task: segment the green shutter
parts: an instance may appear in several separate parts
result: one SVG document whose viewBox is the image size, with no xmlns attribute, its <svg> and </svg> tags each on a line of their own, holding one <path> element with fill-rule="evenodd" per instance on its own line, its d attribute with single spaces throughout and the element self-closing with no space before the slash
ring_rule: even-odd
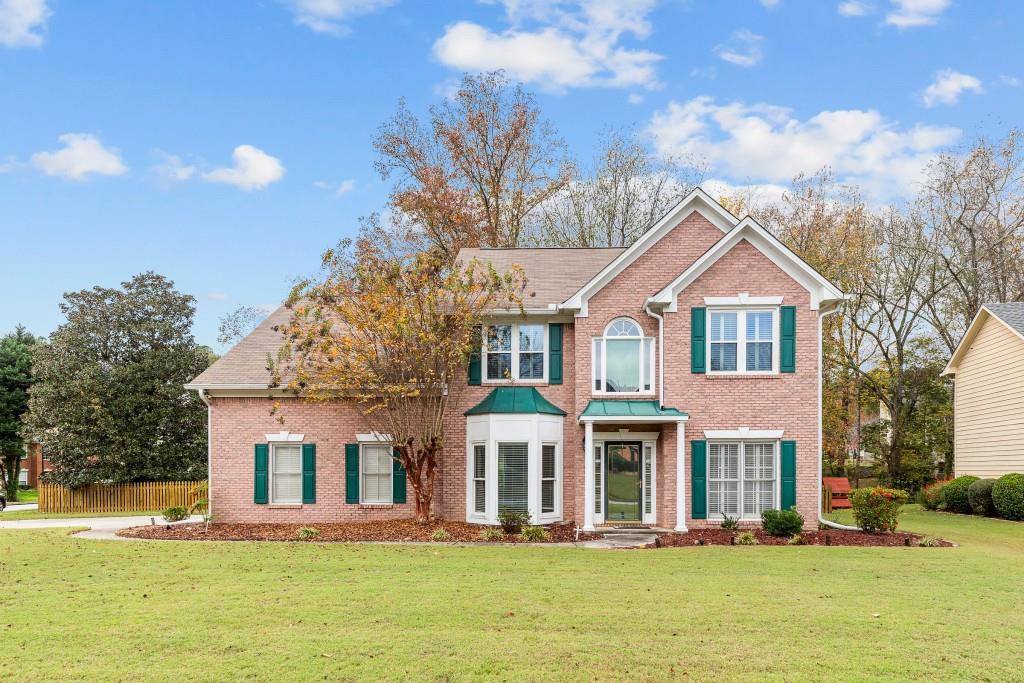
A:
<svg viewBox="0 0 1024 683">
<path fill-rule="evenodd" d="M 474 346 L 470 353 L 468 372 L 468 385 L 480 385 L 482 376 L 481 367 L 482 327 L 476 326 L 472 336 Z"/>
<path fill-rule="evenodd" d="M 302 502 L 305 504 L 311 504 L 316 502 L 316 449 L 315 444 L 302 444 Z"/>
<path fill-rule="evenodd" d="M 780 367 L 781 372 L 786 373 L 794 373 L 796 368 L 795 351 L 796 321 L 796 306 L 782 306 L 781 311 L 780 340 L 781 344 Z"/>
<path fill-rule="evenodd" d="M 393 503 L 398 504 L 406 503 L 406 472 L 402 464 L 399 459 L 399 450 L 395 449 L 393 455 Z"/>
<path fill-rule="evenodd" d="M 268 504 L 268 471 L 269 451 L 268 444 L 263 443 L 255 445 L 254 449 L 255 453 L 254 498 L 254 504 Z"/>
<path fill-rule="evenodd" d="M 550 384 L 563 384 L 563 325 L 560 323 L 553 323 L 549 325 L 549 360 L 548 379 Z"/>
<path fill-rule="evenodd" d="M 695 374 L 702 374 L 706 372 L 706 363 L 705 359 L 706 351 L 706 309 L 702 307 L 693 307 L 691 310 L 691 372 Z"/>
<path fill-rule="evenodd" d="M 703 440 L 692 440 L 691 445 L 692 461 L 691 465 L 692 487 L 691 495 L 692 503 L 692 519 L 707 519 L 707 442 Z"/>
<path fill-rule="evenodd" d="M 781 441 L 781 509 L 785 510 L 796 506 L 796 441 Z"/>
<path fill-rule="evenodd" d="M 345 445 L 345 501 L 349 504 L 359 504 L 359 443 Z"/>
</svg>

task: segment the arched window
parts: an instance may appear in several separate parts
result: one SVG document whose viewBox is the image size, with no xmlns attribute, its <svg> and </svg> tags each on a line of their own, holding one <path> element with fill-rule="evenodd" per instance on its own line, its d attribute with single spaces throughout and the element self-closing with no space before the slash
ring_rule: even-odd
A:
<svg viewBox="0 0 1024 683">
<path fill-rule="evenodd" d="M 609 323 L 602 336 L 593 339 L 593 369 L 594 391 L 602 393 L 649 393 L 653 391 L 654 339 L 650 337 L 644 337 L 642 329 L 635 321 L 629 318 L 618 318 Z"/>
</svg>

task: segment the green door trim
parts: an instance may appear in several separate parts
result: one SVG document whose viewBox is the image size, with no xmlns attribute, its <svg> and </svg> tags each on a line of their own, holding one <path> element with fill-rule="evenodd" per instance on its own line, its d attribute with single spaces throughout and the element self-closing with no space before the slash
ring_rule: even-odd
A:
<svg viewBox="0 0 1024 683">
<path fill-rule="evenodd" d="M 644 495 L 643 484 L 644 450 L 642 441 L 606 440 L 602 442 L 602 463 L 604 498 L 603 502 L 604 524 L 608 524 L 612 522 L 609 515 L 608 496 L 610 489 L 608 475 L 609 469 L 608 446 L 637 446 L 639 456 L 639 465 L 636 478 L 637 484 L 638 517 L 635 521 L 642 525 L 644 514 Z M 626 522 L 635 520 L 619 520 Z"/>
</svg>

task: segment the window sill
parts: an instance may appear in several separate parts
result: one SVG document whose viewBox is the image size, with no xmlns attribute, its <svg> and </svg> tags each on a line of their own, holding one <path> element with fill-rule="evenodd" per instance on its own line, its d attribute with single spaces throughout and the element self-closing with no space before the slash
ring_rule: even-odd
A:
<svg viewBox="0 0 1024 683">
<path fill-rule="evenodd" d="M 657 395 L 655 391 L 647 392 L 608 392 L 592 391 L 591 396 L 605 398 L 614 398 L 618 397 L 625 398 L 653 398 Z"/>
<path fill-rule="evenodd" d="M 358 505 L 360 509 L 392 509 L 395 505 L 392 503 L 359 503 Z"/>
<path fill-rule="evenodd" d="M 480 382 L 484 385 L 496 385 L 539 386 L 545 386 L 549 384 L 549 380 L 543 379 L 493 379 L 489 380 L 485 379 Z"/>
<path fill-rule="evenodd" d="M 778 379 L 782 377 L 782 373 L 713 373 L 709 372 L 704 375 L 710 379 Z"/>
<path fill-rule="evenodd" d="M 269 507 L 271 509 L 301 509 L 304 505 L 300 503 L 296 504 L 282 504 L 270 504 Z"/>
</svg>

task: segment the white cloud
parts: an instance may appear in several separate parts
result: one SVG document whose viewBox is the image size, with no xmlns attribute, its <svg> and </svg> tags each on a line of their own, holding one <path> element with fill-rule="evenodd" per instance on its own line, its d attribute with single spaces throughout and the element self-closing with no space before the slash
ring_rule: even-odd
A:
<svg viewBox="0 0 1024 683">
<path fill-rule="evenodd" d="M 459 21 L 448 26 L 433 47 L 434 57 L 447 66 L 464 71 L 505 70 L 515 79 L 538 84 L 542 88 L 558 92 L 574 87 L 659 87 L 654 66 L 663 57 L 651 51 L 625 47 L 620 42 L 627 34 L 639 39 L 646 39 L 652 30 L 648 17 L 655 0 L 635 0 L 626 4 L 615 0 L 554 0 L 547 2 L 536 0 L 501 0 L 510 28 L 499 33 L 473 22 Z"/>
<path fill-rule="evenodd" d="M 696 78 L 704 78 L 710 80 L 715 80 L 718 75 L 718 69 L 714 66 L 710 66 L 708 67 L 691 67 L 689 74 L 690 76 Z"/>
<path fill-rule="evenodd" d="M 716 46 L 713 51 L 718 57 L 725 61 L 741 67 L 751 67 L 760 63 L 763 58 L 761 44 L 763 37 L 746 29 L 742 29 L 732 34 L 728 42 Z"/>
<path fill-rule="evenodd" d="M 48 175 L 80 180 L 91 174 L 112 176 L 121 175 L 127 171 L 117 149 L 104 147 L 98 138 L 90 134 L 68 133 L 57 138 L 65 145 L 62 149 L 50 152 L 40 152 L 32 155 L 31 163 Z"/>
<path fill-rule="evenodd" d="M 885 23 L 895 26 L 901 29 L 920 26 L 933 25 L 937 23 L 940 16 L 950 5 L 950 0 L 891 0 L 893 8 L 885 17 Z"/>
<path fill-rule="evenodd" d="M 783 196 L 788 190 L 786 186 L 778 184 L 766 183 L 736 184 L 719 179 L 707 179 L 700 183 L 701 188 L 716 200 L 725 197 L 733 198 L 737 197 L 745 199 L 747 206 L 763 206 L 767 204 L 781 205 Z"/>
<path fill-rule="evenodd" d="M 865 16 L 872 12 L 873 8 L 867 3 L 860 0 L 847 0 L 837 5 L 837 11 L 841 16 L 850 17 L 860 17 Z"/>
<path fill-rule="evenodd" d="M 227 293 L 219 292 L 209 292 L 206 296 L 207 299 L 213 301 L 227 301 L 231 298 Z"/>
<path fill-rule="evenodd" d="M 673 102 L 665 109 L 654 114 L 647 129 L 658 153 L 665 156 L 675 155 L 706 160 L 713 174 L 729 179 L 742 179 L 746 182 L 784 184 L 800 173 L 812 173 L 827 165 L 834 170 L 841 181 L 861 185 L 873 197 L 884 200 L 904 196 L 912 192 L 924 166 L 936 153 L 959 139 L 961 130 L 951 127 L 920 125 L 904 128 L 873 110 L 823 111 L 805 120 L 795 119 L 788 108 L 766 104 L 719 103 L 706 95 L 683 102 Z"/>
<path fill-rule="evenodd" d="M 0 0 L 0 46 L 12 48 L 23 47 L 40 47 L 44 41 L 42 33 L 52 12 L 48 8 L 45 0 Z"/>
<path fill-rule="evenodd" d="M 185 163 L 179 156 L 172 154 L 162 152 L 158 152 L 162 157 L 163 160 L 152 169 L 162 180 L 175 183 L 187 181 L 193 177 L 199 169 L 194 165 Z"/>
<path fill-rule="evenodd" d="M 643 95 L 636 93 L 630 93 L 627 98 L 627 102 L 632 105 L 638 105 L 643 103 L 644 99 Z"/>
<path fill-rule="evenodd" d="M 335 184 L 325 181 L 316 181 L 312 184 L 319 189 L 330 190 L 335 197 L 340 197 L 354 190 L 355 186 L 355 179 L 346 179 L 339 183 Z"/>
<path fill-rule="evenodd" d="M 353 18 L 371 13 L 394 4 L 397 0 L 291 0 L 290 4 L 294 13 L 296 23 L 307 27 L 316 32 L 343 35 L 348 33 L 350 29 L 347 23 Z"/>
<path fill-rule="evenodd" d="M 999 79 L 1002 84 L 1011 87 L 1019 87 L 1024 85 L 1024 81 L 1020 78 L 1004 74 L 1000 75 Z"/>
<path fill-rule="evenodd" d="M 922 95 L 922 100 L 926 107 L 932 107 L 938 104 L 956 104 L 964 92 L 983 93 L 982 82 L 976 77 L 949 69 L 945 69 L 936 73 L 935 81 L 926 88 Z"/>
<path fill-rule="evenodd" d="M 204 174 L 202 178 L 210 182 L 226 183 L 248 192 L 255 189 L 263 189 L 284 177 L 285 170 L 280 160 L 251 145 L 244 144 L 236 147 L 232 155 L 234 163 L 232 167 L 220 168 Z"/>
</svg>

